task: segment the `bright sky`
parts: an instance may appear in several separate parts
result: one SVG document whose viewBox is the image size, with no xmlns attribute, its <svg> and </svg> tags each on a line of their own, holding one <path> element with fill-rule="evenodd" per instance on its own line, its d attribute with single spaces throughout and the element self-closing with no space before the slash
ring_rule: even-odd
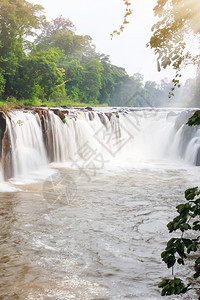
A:
<svg viewBox="0 0 200 300">
<path fill-rule="evenodd" d="M 129 18 L 130 24 L 127 25 L 124 31 L 120 36 L 116 36 L 112 41 L 110 38 L 110 33 L 118 28 L 122 24 L 125 8 L 122 0 L 28 0 L 35 4 L 41 4 L 45 9 L 46 16 L 49 21 L 53 18 L 62 15 L 63 17 L 68 18 L 73 22 L 77 29 L 76 33 L 78 34 L 91 36 L 98 52 L 110 55 L 110 60 L 112 64 L 125 68 L 128 74 L 131 75 L 138 72 L 144 75 L 144 81 L 150 80 L 159 82 L 162 78 L 167 77 L 171 80 L 174 73 L 172 70 L 163 70 L 159 73 L 157 70 L 156 58 L 153 51 L 146 47 L 146 43 L 148 42 L 151 35 L 151 28 L 154 23 L 153 8 L 156 4 L 156 0 L 132 0 L 132 5 L 133 15 Z M 195 76 L 195 72 L 194 68 L 188 69 L 184 73 L 184 79 Z"/>
</svg>

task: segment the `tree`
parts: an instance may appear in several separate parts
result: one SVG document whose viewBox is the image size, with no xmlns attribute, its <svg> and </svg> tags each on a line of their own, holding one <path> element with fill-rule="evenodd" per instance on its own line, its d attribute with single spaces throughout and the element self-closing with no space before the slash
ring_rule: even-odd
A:
<svg viewBox="0 0 200 300">
<path fill-rule="evenodd" d="M 118 68 L 118 79 L 117 77 L 118 82 L 111 98 L 111 103 L 112 105 L 125 106 L 146 106 L 144 95 L 143 82 L 142 83 L 143 77 L 141 74 L 137 73 L 130 77 L 128 75 L 122 68 Z"/>
<path fill-rule="evenodd" d="M 145 97 L 149 103 L 154 106 L 158 106 L 157 99 L 158 87 L 156 83 L 157 82 L 151 81 L 147 81 L 145 84 L 144 88 L 146 93 L 145 92 Z"/>
<path fill-rule="evenodd" d="M 84 75 L 84 69 L 83 67 L 78 60 L 71 60 L 69 63 L 68 61 L 63 64 L 63 68 L 65 69 L 65 84 L 67 95 L 71 96 L 74 101 L 79 101 L 79 100 L 81 96 L 81 87 L 83 83 Z"/>
<path fill-rule="evenodd" d="M 0 56 L 2 60 L 10 48 L 17 39 L 20 39 L 35 35 L 35 29 L 41 28 L 44 23 L 45 17 L 42 13 L 43 11 L 43 7 L 39 5 L 34 5 L 25 0 L 1 0 L 0 7 L 0 39 L 1 43 L 0 48 Z"/>
<path fill-rule="evenodd" d="M 0 98 L 3 93 L 4 93 L 6 80 L 5 80 L 4 76 L 4 72 L 1 68 L 0 71 Z"/>
<path fill-rule="evenodd" d="M 43 100 L 46 99 L 48 100 L 53 93 L 57 90 L 59 90 L 61 94 L 65 92 L 63 90 L 64 84 L 63 75 L 63 70 L 57 67 L 57 63 L 60 58 L 60 50 L 52 48 L 47 51 L 36 51 L 27 57 L 25 56 L 14 77 L 11 87 L 11 94 L 18 99 L 28 99 L 39 98 Z M 23 87 L 26 86 L 26 89 Z"/>
<path fill-rule="evenodd" d="M 84 64 L 83 62 L 84 72 L 84 76 L 83 83 L 81 87 L 82 95 L 82 101 L 86 103 L 98 103 L 97 101 L 100 94 L 101 84 L 101 74 L 103 70 L 101 63 L 97 60 L 93 58 L 89 58 Z"/>
<path fill-rule="evenodd" d="M 67 18 L 67 19 L 61 16 L 51 20 L 51 22 L 50 23 L 46 23 L 46 26 L 44 26 L 43 30 L 40 36 L 41 37 L 49 37 L 56 34 L 56 33 L 65 32 L 69 32 L 74 33 L 76 29 L 73 23 Z"/>
<path fill-rule="evenodd" d="M 66 19 L 61 16 L 52 20 L 51 23 L 48 23 L 42 33 L 38 37 L 35 42 L 37 50 L 46 50 L 52 47 L 58 47 L 63 50 L 66 56 L 68 61 L 75 59 L 80 60 L 78 61 L 84 60 L 84 57 L 88 57 L 92 55 L 95 56 L 95 47 L 91 45 L 92 39 L 89 35 L 84 36 L 75 34 L 75 27 L 73 23 L 68 19 Z"/>
<path fill-rule="evenodd" d="M 115 84 L 113 76 L 113 71 L 112 66 L 103 59 L 101 62 L 103 69 L 101 76 L 101 84 L 100 95 L 98 99 L 101 104 L 104 103 L 110 104 L 111 95 L 113 94 L 115 88 Z"/>
<path fill-rule="evenodd" d="M 156 5 L 154 9 L 154 14 L 161 19 L 152 27 L 153 34 L 148 44 L 154 51 L 157 56 L 158 64 L 158 69 L 160 69 L 160 65 L 164 68 L 170 65 L 175 69 L 179 70 L 187 64 L 200 64 L 200 55 L 195 55 L 190 52 L 187 48 L 186 36 L 191 35 L 199 35 L 200 31 L 200 2 L 197 0 L 158 0 Z"/>
<path fill-rule="evenodd" d="M 1 80 L 3 84 L 3 90 L 6 95 L 10 95 L 12 88 L 12 83 L 14 82 L 14 78 L 16 78 L 16 74 L 21 63 L 25 56 L 25 50 L 27 42 L 26 37 L 35 35 L 35 30 L 42 27 L 44 23 L 45 19 L 44 15 L 42 14 L 43 8 L 39 5 L 34 5 L 25 0 L 2 0 L 0 4 L 0 62 L 1 78 L 3 75 L 3 81 Z"/>
</svg>

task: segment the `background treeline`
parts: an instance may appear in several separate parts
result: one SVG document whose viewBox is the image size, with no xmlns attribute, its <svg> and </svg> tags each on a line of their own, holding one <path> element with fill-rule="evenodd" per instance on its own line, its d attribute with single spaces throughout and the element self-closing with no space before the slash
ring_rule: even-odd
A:
<svg viewBox="0 0 200 300">
<path fill-rule="evenodd" d="M 137 73 L 130 77 L 124 69 L 111 64 L 107 55 L 98 53 L 92 43 L 91 37 L 87 35 L 84 36 L 75 34 L 75 27 L 71 21 L 60 16 L 48 23 L 43 12 L 43 8 L 39 5 L 35 5 L 23 0 L 1 0 L 0 7 L 0 97 L 2 101 L 31 105 L 49 104 L 50 105 L 97 105 L 128 106 L 169 106 L 172 101 L 170 102 L 168 98 L 168 94 L 174 84 L 163 78 L 159 86 L 155 81 L 147 81 L 144 85 L 142 75 Z M 200 85 L 197 80 L 188 80 L 185 84 L 178 92 L 173 100 L 173 105 L 191 105 L 195 106 L 195 97 L 198 98 L 198 88 Z"/>
</svg>

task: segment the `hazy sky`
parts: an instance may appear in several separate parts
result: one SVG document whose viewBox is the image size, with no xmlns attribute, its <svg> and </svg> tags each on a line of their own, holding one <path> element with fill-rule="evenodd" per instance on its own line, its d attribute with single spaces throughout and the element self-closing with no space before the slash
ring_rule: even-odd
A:
<svg viewBox="0 0 200 300">
<path fill-rule="evenodd" d="M 127 25 L 124 31 L 120 36 L 116 36 L 112 41 L 110 38 L 110 34 L 113 30 L 118 29 L 122 22 L 125 8 L 122 0 L 38 0 L 30 0 L 30 2 L 40 4 L 45 8 L 46 16 L 49 21 L 53 18 L 55 18 L 60 15 L 69 19 L 73 22 L 77 29 L 76 34 L 89 35 L 93 38 L 93 42 L 96 46 L 97 51 L 110 56 L 111 63 L 121 67 L 124 67 L 129 75 L 132 75 L 138 72 L 144 75 L 144 80 L 154 80 L 159 82 L 164 77 L 172 78 L 174 72 L 169 70 L 163 70 L 159 73 L 157 70 L 156 58 L 153 51 L 146 47 L 146 43 L 148 42 L 151 35 L 151 28 L 155 20 L 153 14 L 153 8 L 156 4 L 156 0 L 132 0 L 132 5 L 133 15 L 129 18 L 130 24 Z M 195 73 L 194 69 L 188 69 L 185 74 L 184 78 L 189 77 L 194 77 Z"/>
</svg>

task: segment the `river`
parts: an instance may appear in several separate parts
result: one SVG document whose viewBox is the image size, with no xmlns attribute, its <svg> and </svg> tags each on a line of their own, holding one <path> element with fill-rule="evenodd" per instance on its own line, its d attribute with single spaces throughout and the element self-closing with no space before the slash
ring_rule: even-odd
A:
<svg viewBox="0 0 200 300">
<path fill-rule="evenodd" d="M 84 300 L 151 299 L 163 299 L 157 286 L 164 276 L 170 276 L 171 272 L 161 260 L 160 254 L 164 249 L 167 241 L 170 237 L 166 225 L 176 214 L 176 205 L 184 200 L 184 189 L 199 185 L 200 168 L 176 156 L 177 149 L 172 145 L 173 151 L 169 149 L 169 140 L 166 141 L 166 136 L 172 138 L 172 124 L 177 116 L 173 118 L 173 122 L 155 130 L 155 123 L 149 128 L 155 118 L 150 111 L 151 118 L 144 121 L 145 126 L 141 125 L 141 131 L 137 130 L 138 136 L 134 135 L 134 141 L 129 141 L 131 131 L 122 126 L 124 140 L 120 142 L 119 155 L 104 156 L 102 162 L 103 148 L 108 152 L 107 145 L 102 148 L 100 153 L 95 153 L 95 163 L 83 167 L 83 157 L 77 161 L 74 156 L 69 162 L 56 161 L 43 166 L 27 175 L 17 176 L 6 182 L 0 181 L 0 224 L 1 228 L 0 249 L 0 264 L 1 268 L 0 283 L 0 299 L 12 300 L 55 299 L 61 300 L 76 299 Z M 175 268 L 176 276 L 190 277 L 192 269 L 184 268 Z M 167 111 L 157 118 L 156 124 L 162 124 Z M 183 299 L 195 299 L 195 292 L 190 292 Z M 182 297 L 174 296 L 168 299 L 182 299 Z M 87 136 L 92 135 L 86 127 Z M 170 144 L 176 144 L 173 137 Z M 116 151 L 115 144 L 111 151 Z M 87 155 L 92 155 L 87 148 Z M 163 150 L 157 149 L 158 144 Z M 165 149 L 162 147 L 165 140 Z M 168 134 L 163 137 L 163 132 Z"/>
</svg>

